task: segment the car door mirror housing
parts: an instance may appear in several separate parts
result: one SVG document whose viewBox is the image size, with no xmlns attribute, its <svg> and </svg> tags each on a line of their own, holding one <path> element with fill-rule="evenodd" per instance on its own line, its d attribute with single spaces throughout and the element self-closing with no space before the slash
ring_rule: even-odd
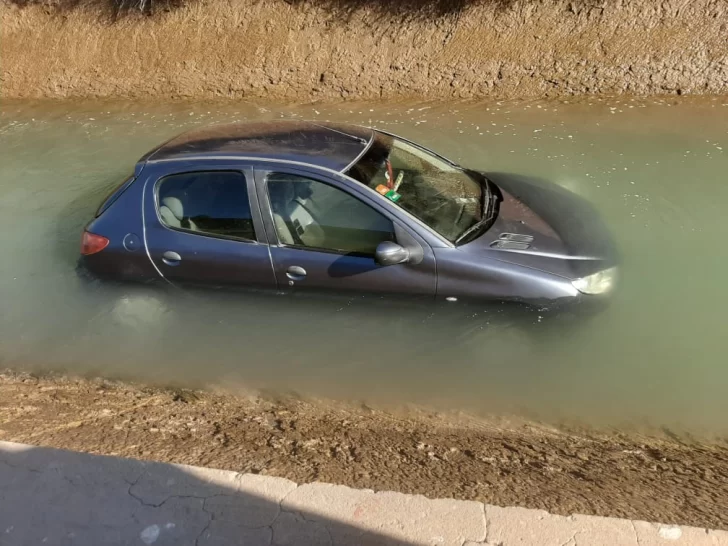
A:
<svg viewBox="0 0 728 546">
<path fill-rule="evenodd" d="M 384 241 L 377 246 L 375 254 L 375 260 L 377 264 L 384 266 L 405 263 L 410 260 L 410 253 L 407 249 L 396 243 L 389 241 Z"/>
</svg>

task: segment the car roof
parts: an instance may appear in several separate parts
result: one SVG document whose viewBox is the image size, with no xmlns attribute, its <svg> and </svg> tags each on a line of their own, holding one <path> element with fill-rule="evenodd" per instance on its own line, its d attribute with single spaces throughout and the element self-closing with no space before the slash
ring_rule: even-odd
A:
<svg viewBox="0 0 728 546">
<path fill-rule="evenodd" d="M 139 166 L 147 162 L 177 160 L 190 160 L 217 157 L 229 159 L 246 158 L 295 161 L 342 172 L 364 152 L 374 135 L 373 129 L 351 125 L 323 122 L 286 120 L 262 122 L 241 122 L 208 126 L 193 129 L 177 136 L 152 150 L 140 159 Z"/>
</svg>

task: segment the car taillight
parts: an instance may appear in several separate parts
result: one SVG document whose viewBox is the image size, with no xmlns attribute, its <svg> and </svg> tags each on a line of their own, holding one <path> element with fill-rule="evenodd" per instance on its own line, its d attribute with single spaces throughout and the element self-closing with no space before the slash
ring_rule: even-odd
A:
<svg viewBox="0 0 728 546">
<path fill-rule="evenodd" d="M 108 246 L 109 242 L 108 238 L 86 231 L 84 231 L 81 244 L 81 255 L 91 255 L 99 252 Z"/>
</svg>

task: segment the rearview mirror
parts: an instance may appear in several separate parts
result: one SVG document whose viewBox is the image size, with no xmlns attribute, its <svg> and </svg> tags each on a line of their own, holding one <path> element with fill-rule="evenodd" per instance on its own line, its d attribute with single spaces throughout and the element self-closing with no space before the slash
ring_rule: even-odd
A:
<svg viewBox="0 0 728 546">
<path fill-rule="evenodd" d="M 376 263 L 383 266 L 399 264 L 407 262 L 410 257 L 409 251 L 398 244 L 390 241 L 384 241 L 377 246 L 375 254 L 375 259 Z"/>
</svg>

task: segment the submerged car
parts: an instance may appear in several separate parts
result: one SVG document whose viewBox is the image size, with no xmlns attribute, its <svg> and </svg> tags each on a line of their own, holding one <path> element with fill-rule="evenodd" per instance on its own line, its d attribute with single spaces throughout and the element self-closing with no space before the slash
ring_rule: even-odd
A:
<svg viewBox="0 0 728 546">
<path fill-rule="evenodd" d="M 179 285 L 243 287 L 277 292 L 368 293 L 383 297 L 409 297 L 448 301 L 519 301 L 542 308 L 606 300 L 615 287 L 618 260 L 611 238 L 594 210 L 585 200 L 555 185 L 508 174 L 484 173 L 464 168 L 417 144 L 384 131 L 351 125 L 297 121 L 238 123 L 193 129 L 144 154 L 131 175 L 102 204 L 83 232 L 81 253 L 84 266 L 98 276 L 141 281 L 160 280 Z"/>
</svg>

